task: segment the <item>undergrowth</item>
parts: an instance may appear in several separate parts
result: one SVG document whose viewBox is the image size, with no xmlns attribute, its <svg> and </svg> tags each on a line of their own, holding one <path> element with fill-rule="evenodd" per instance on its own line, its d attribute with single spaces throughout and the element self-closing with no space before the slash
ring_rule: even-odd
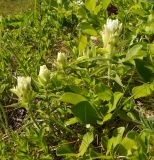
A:
<svg viewBox="0 0 154 160">
<path fill-rule="evenodd" d="M 75 159 L 113 159 L 150 160 L 154 159 L 154 118 L 153 111 L 154 103 L 153 101 L 154 95 L 154 6 L 153 1 L 139 0 L 125 0 L 121 1 L 115 0 L 82 0 L 78 1 L 62 0 L 39 0 L 34 2 L 33 10 L 30 10 L 24 13 L 6 17 L 0 17 L 0 109 L 0 159 L 23 159 L 28 160 L 37 159 L 56 159 L 54 160 L 64 159 L 68 160 Z"/>
</svg>

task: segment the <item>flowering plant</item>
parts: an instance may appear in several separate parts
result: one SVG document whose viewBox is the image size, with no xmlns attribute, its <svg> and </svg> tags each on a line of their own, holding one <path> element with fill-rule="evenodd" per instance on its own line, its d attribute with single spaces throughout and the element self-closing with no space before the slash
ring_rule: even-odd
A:
<svg viewBox="0 0 154 160">
<path fill-rule="evenodd" d="M 40 71 L 39 72 L 38 79 L 41 85 L 44 85 L 42 86 L 46 85 L 49 80 L 50 76 L 50 72 L 46 66 L 47 65 L 42 65 L 44 66 L 40 66 Z"/>
<path fill-rule="evenodd" d="M 122 25 L 122 23 L 119 23 L 118 19 L 115 20 L 107 19 L 107 21 L 105 25 L 104 26 L 104 31 L 102 33 L 102 37 L 104 45 L 104 49 L 105 47 L 107 51 L 110 52 L 111 52 L 112 45 L 114 45 L 115 40 L 117 36 L 118 36 L 120 31 L 121 31 Z"/>
<path fill-rule="evenodd" d="M 20 100 L 24 102 L 28 102 L 29 100 L 31 89 L 31 77 L 20 77 L 20 75 L 17 79 L 17 86 L 10 90 L 17 95 Z"/>
</svg>

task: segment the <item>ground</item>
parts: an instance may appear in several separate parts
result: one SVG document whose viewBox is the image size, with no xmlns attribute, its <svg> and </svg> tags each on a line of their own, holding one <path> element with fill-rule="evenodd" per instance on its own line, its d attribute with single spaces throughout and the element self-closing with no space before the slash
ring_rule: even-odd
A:
<svg viewBox="0 0 154 160">
<path fill-rule="evenodd" d="M 32 8 L 34 1 L 35 0 L 0 0 L 0 15 L 7 16 L 5 15 L 10 15 L 22 12 L 26 10 L 30 10 L 28 9 Z"/>
</svg>

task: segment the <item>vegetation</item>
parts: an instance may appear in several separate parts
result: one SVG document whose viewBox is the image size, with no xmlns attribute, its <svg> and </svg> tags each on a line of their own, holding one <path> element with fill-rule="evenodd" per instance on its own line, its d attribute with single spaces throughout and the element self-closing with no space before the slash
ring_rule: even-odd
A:
<svg viewBox="0 0 154 160">
<path fill-rule="evenodd" d="M 125 0 L 121 1 L 117 0 L 82 0 L 78 1 L 62 0 L 38 0 L 33 3 L 33 9 L 21 14 L 17 14 L 12 16 L 0 17 L 0 107 L 0 159 L 13 159 L 17 160 L 22 159 L 27 160 L 38 159 L 42 160 L 61 159 L 69 160 L 76 159 L 84 160 L 101 159 L 111 159 L 149 160 L 154 159 L 154 116 L 153 112 L 154 102 L 154 13 L 154 5 L 153 1 L 139 0 Z"/>
<path fill-rule="evenodd" d="M 20 12 L 26 11 L 28 9 L 32 8 L 33 6 L 34 1 L 32 0 L 1 0 L 0 3 L 0 15 L 7 16 L 5 15 L 16 14 Z"/>
</svg>

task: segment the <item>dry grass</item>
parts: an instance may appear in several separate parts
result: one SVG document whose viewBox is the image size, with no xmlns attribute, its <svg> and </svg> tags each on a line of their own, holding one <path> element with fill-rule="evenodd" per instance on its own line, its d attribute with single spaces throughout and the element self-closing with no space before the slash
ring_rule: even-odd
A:
<svg viewBox="0 0 154 160">
<path fill-rule="evenodd" d="M 34 0 L 0 0 L 0 15 L 6 16 L 7 15 L 17 14 L 21 12 L 23 12 L 32 8 L 33 6 L 33 4 Z"/>
</svg>

